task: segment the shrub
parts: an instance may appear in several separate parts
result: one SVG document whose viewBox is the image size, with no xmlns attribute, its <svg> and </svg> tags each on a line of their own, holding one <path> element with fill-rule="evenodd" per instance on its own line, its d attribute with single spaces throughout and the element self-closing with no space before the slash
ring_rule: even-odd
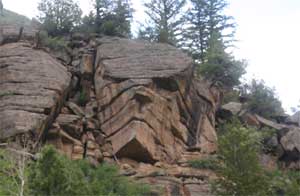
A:
<svg viewBox="0 0 300 196">
<path fill-rule="evenodd" d="M 281 104 L 280 100 L 278 99 L 276 95 L 275 90 L 265 85 L 264 81 L 261 81 L 253 80 L 251 84 L 249 85 L 245 85 L 243 90 L 245 95 L 246 96 L 247 96 L 249 100 L 247 106 L 247 107 L 250 111 L 266 118 L 270 118 L 274 116 L 282 114 L 284 111 Z"/>
<path fill-rule="evenodd" d="M 85 175 L 88 180 L 89 188 L 89 194 L 92 195 L 143 195 L 148 194 L 150 190 L 148 186 L 137 184 L 128 180 L 127 178 L 119 175 L 118 170 L 115 166 L 107 165 L 109 164 L 104 164 L 100 167 L 94 168 L 90 167 L 86 162 L 80 162 L 81 168 Z"/>
<path fill-rule="evenodd" d="M 291 171 L 283 172 L 279 170 L 277 170 L 269 174 L 268 172 L 268 174 L 272 180 L 271 179 L 271 184 L 273 195 L 278 195 L 293 196 L 300 195 L 300 171 Z"/>
<path fill-rule="evenodd" d="M 17 184 L 15 183 L 15 179 L 17 179 L 17 175 L 15 170 L 14 163 L 10 161 L 9 162 L 8 155 L 4 150 L 0 150 L 0 195 L 7 195 L 15 193 L 15 190 L 17 190 Z"/>
<path fill-rule="evenodd" d="M 119 175 L 116 167 L 110 165 L 104 164 L 98 167 L 93 167 L 85 161 L 72 161 L 62 155 L 58 154 L 53 147 L 47 146 L 42 150 L 40 159 L 31 165 L 29 175 L 30 180 L 29 185 L 31 191 L 31 195 L 66 195 L 64 196 L 73 195 L 146 195 L 150 190 L 148 186 L 141 185 L 130 181 L 125 177 Z"/>
<path fill-rule="evenodd" d="M 219 155 L 221 158 L 221 164 L 217 172 L 220 177 L 214 184 L 214 190 L 216 194 L 221 195 L 268 195 L 270 190 L 268 182 L 268 178 L 259 163 L 258 154 L 260 150 L 261 139 L 259 133 L 254 129 L 243 127 L 238 120 L 233 120 L 232 122 L 225 125 L 222 130 L 223 134 L 219 138 Z"/>
<path fill-rule="evenodd" d="M 52 50 L 53 51 L 64 51 L 67 47 L 67 43 L 63 37 L 50 37 L 46 31 L 41 31 L 39 34 L 39 38 L 40 42 L 39 44 L 44 47 L 46 47 Z"/>
<path fill-rule="evenodd" d="M 65 157 L 57 153 L 53 147 L 47 146 L 42 150 L 40 159 L 32 164 L 29 171 L 29 187 L 32 195 L 81 195 L 86 194 L 88 190 L 88 186 L 83 172 L 78 165 L 73 162 Z"/>
<path fill-rule="evenodd" d="M 27 163 L 28 163 L 26 155 L 22 154 L 14 153 L 12 153 L 6 150 L 0 149 L 0 195 L 23 195 L 28 193 L 27 178 Z"/>
<path fill-rule="evenodd" d="M 206 169 L 215 170 L 217 169 L 219 164 L 217 159 L 215 158 L 209 158 L 200 160 L 195 160 L 189 161 L 188 165 L 189 164 L 192 167 L 198 169 Z"/>
</svg>

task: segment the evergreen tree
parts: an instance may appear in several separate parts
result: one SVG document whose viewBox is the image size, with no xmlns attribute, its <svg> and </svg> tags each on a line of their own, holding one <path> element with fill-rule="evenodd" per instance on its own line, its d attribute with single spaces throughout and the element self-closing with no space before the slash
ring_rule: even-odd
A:
<svg viewBox="0 0 300 196">
<path fill-rule="evenodd" d="M 95 0 L 94 4 L 95 14 L 91 13 L 85 17 L 83 22 L 82 29 L 89 26 L 95 26 L 87 29 L 92 30 L 97 33 L 113 36 L 130 37 L 131 35 L 131 22 L 133 9 L 131 8 L 131 4 L 130 0 Z"/>
<path fill-rule="evenodd" d="M 249 97 L 248 98 L 248 100 L 247 107 L 250 111 L 266 118 L 270 118 L 275 116 L 278 115 L 284 114 L 284 110 L 283 110 L 281 102 L 276 95 L 275 90 L 265 85 L 264 81 L 260 81 L 256 80 L 253 79 L 250 85 L 245 85 L 241 88 L 243 88 L 243 96 Z"/>
<path fill-rule="evenodd" d="M 39 12 L 40 11 L 39 19 L 43 24 L 44 30 L 46 30 L 50 36 L 55 36 L 63 35 L 67 34 L 74 29 L 74 27 L 80 24 L 82 12 L 77 3 L 76 3 L 72 0 L 43 0 L 39 3 L 38 8 Z"/>
<path fill-rule="evenodd" d="M 220 83 L 223 88 L 228 88 L 230 89 L 235 86 L 240 84 L 239 80 L 242 75 L 246 73 L 245 69 L 247 64 L 243 61 L 235 60 L 230 54 L 226 53 L 225 48 L 226 48 L 223 42 L 221 34 L 217 32 L 213 32 L 208 42 L 208 47 L 206 53 L 204 57 L 204 63 L 199 65 L 199 72 L 205 79 L 209 80 L 213 83 Z"/>
<path fill-rule="evenodd" d="M 264 171 L 259 162 L 259 153 L 261 149 L 260 136 L 255 129 L 247 128 L 243 127 L 238 119 L 234 119 L 232 123 L 229 123 L 222 127 L 220 131 L 224 134 L 219 137 L 218 143 L 219 145 L 219 156 L 221 159 L 222 165 L 221 163 L 216 173 L 221 177 L 216 182 L 213 190 L 216 194 L 225 196 L 232 195 L 240 196 L 249 195 L 260 195 L 264 196 L 271 195 L 271 191 L 270 183 L 271 179 L 266 176 Z"/>
<path fill-rule="evenodd" d="M 150 41 L 157 41 L 157 42 L 173 44 L 173 45 L 177 44 L 178 38 L 182 32 L 182 26 L 184 21 L 181 12 L 187 0 L 152 0 L 145 4 L 146 9 L 146 13 L 150 19 L 149 25 L 140 30 L 139 37 L 145 39 L 150 39 Z"/>
<path fill-rule="evenodd" d="M 97 29 L 98 33 L 100 33 L 99 30 L 102 25 L 104 21 L 104 18 L 108 15 L 111 10 L 110 5 L 111 5 L 111 1 L 109 0 L 95 0 L 94 4 L 94 8 L 96 13 L 95 14 L 95 25 L 99 28 Z"/>
<path fill-rule="evenodd" d="M 187 29 L 185 30 L 184 37 L 183 47 L 189 50 L 193 57 L 197 62 L 204 62 L 204 57 L 207 50 L 209 46 L 209 41 L 212 36 L 213 32 L 219 32 L 221 37 L 224 42 L 224 46 L 228 46 L 233 40 L 235 24 L 231 22 L 233 18 L 224 14 L 223 12 L 227 5 L 226 0 L 191 0 L 192 7 L 185 16 L 188 22 Z"/>
</svg>

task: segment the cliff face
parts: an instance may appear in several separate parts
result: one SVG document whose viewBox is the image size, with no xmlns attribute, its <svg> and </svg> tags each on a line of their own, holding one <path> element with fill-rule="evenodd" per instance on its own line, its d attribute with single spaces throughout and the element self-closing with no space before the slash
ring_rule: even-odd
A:
<svg viewBox="0 0 300 196">
<path fill-rule="evenodd" d="M 101 126 L 100 127 L 107 137 L 107 141 L 111 141 L 113 152 L 118 157 L 128 157 L 140 161 L 153 163 L 157 161 L 163 161 L 171 163 L 179 159 L 182 153 L 190 147 L 200 147 L 203 152 L 213 152 L 217 149 L 215 145 L 216 139 L 216 135 L 214 129 L 214 118 L 215 102 L 211 94 L 206 86 L 200 86 L 202 92 L 196 90 L 195 84 L 199 86 L 196 81 L 192 79 L 192 60 L 185 55 L 174 48 L 166 45 L 158 44 L 151 44 L 139 41 L 126 40 L 120 39 L 100 40 L 101 43 L 97 50 L 95 82 L 95 87 L 98 106 L 97 116 Z"/>
<path fill-rule="evenodd" d="M 34 40 L 23 35 L 17 27 L 14 32 L 4 36 L 2 28 L 2 43 L 0 50 L 0 141 L 9 140 L 19 143 L 18 137 L 25 135 L 29 138 L 33 152 L 37 146 L 47 143 L 52 144 L 63 153 L 73 159 L 87 159 L 95 165 L 104 160 L 108 162 L 117 162 L 128 176 L 131 167 L 136 171 L 130 174 L 149 183 L 159 184 L 165 188 L 167 194 L 176 191 L 183 195 L 190 195 L 194 190 L 207 192 L 209 188 L 200 186 L 201 182 L 213 176 L 213 174 L 197 171 L 184 167 L 187 160 L 206 156 L 216 151 L 215 113 L 219 98 L 218 90 L 210 87 L 205 82 L 194 79 L 192 74 L 193 68 L 192 61 L 188 56 L 171 46 L 160 44 L 151 44 L 147 42 L 106 37 L 86 39 L 80 35 L 74 35 L 69 42 L 70 47 L 66 53 L 54 53 L 60 55 L 58 59 L 41 49 L 33 49 L 31 43 L 22 41 L 15 43 L 20 40 Z M 197 178 L 188 185 L 196 185 L 190 190 L 186 190 L 183 179 Z M 163 169 L 164 174 L 157 178 L 153 179 L 153 174 Z"/>
</svg>

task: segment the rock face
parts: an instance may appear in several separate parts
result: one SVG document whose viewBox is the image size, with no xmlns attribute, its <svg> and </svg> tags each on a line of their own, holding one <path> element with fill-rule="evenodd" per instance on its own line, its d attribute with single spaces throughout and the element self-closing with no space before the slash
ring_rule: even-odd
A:
<svg viewBox="0 0 300 196">
<path fill-rule="evenodd" d="M 183 151 L 191 147 L 199 147 L 203 152 L 211 153 L 216 151 L 216 136 L 214 128 L 214 114 L 217 100 L 207 86 L 192 79 L 192 60 L 176 49 L 167 45 L 155 44 L 150 44 L 145 42 L 120 39 L 101 39 L 96 60 L 95 86 L 98 105 L 98 120 L 100 121 L 101 129 L 106 135 L 112 146 L 112 153 L 119 157 L 127 157 L 139 161 L 153 163 L 157 161 L 163 161 L 171 163 L 179 159 Z"/>
<path fill-rule="evenodd" d="M 0 44 L 12 43 L 16 42 L 20 40 L 24 40 L 33 41 L 37 32 L 38 32 L 37 28 L 33 28 L 35 27 L 29 25 L 23 26 L 12 24 L 8 24 L 6 25 L 1 25 L 0 28 Z"/>
<path fill-rule="evenodd" d="M 108 162 L 120 163 L 123 159 L 130 160 L 123 174 L 148 183 L 160 184 L 165 191 L 167 195 L 186 195 L 209 194 L 208 181 L 214 174 L 210 171 L 199 171 L 188 168 L 187 161 L 209 155 L 217 151 L 217 136 L 215 130 L 215 114 L 220 98 L 218 89 L 211 87 L 203 81 L 199 81 L 193 78 L 193 71 L 192 60 L 183 53 L 171 46 L 117 38 L 97 38 L 86 40 L 76 35 L 71 39 L 69 51 L 64 58 L 54 58 L 57 54 L 50 55 L 38 49 L 34 50 L 28 43 L 22 42 L 12 43 L 21 39 L 5 39 L 0 47 L 0 140 L 10 139 L 23 134 L 30 134 L 34 143 L 54 145 L 58 150 L 74 160 L 87 159 L 93 164 L 97 165 L 104 160 Z M 10 37 L 15 37 L 15 33 L 8 33 Z"/>
<path fill-rule="evenodd" d="M 300 111 L 297 112 L 293 115 L 289 117 L 288 116 L 287 123 L 295 124 L 299 126 L 300 126 Z"/>
<path fill-rule="evenodd" d="M 22 43 L 13 43 L 0 46 L 0 139 L 3 139 L 23 133 L 31 132 L 33 134 L 38 136 L 53 122 L 55 115 L 59 112 L 62 102 L 68 91 L 71 76 L 67 71 L 67 69 L 46 53 L 31 49 L 29 45 Z"/>
</svg>

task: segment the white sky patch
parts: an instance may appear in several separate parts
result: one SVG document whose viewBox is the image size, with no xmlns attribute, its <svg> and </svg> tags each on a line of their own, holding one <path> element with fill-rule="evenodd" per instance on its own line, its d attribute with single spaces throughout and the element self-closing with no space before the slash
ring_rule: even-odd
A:
<svg viewBox="0 0 300 196">
<path fill-rule="evenodd" d="M 300 19 L 300 0 L 229 0 L 230 5 L 226 12 L 230 15 L 234 16 L 236 23 L 238 24 L 236 38 L 240 41 L 236 43 L 237 47 L 233 54 L 238 58 L 247 59 L 249 62 L 247 79 L 254 78 L 262 79 L 271 87 L 275 87 L 285 109 L 288 110 L 292 107 L 298 105 L 300 98 L 300 48 L 300 27 L 299 23 Z M 3 0 L 4 7 L 8 9 L 31 18 L 38 16 L 37 5 L 40 0 Z M 138 20 L 143 24 L 145 17 L 143 5 L 146 0 L 132 0 L 133 6 L 135 10 L 133 24 L 134 29 L 137 29 L 139 25 Z M 92 7 L 92 0 L 78 0 L 82 9 L 84 14 L 88 14 Z"/>
</svg>

